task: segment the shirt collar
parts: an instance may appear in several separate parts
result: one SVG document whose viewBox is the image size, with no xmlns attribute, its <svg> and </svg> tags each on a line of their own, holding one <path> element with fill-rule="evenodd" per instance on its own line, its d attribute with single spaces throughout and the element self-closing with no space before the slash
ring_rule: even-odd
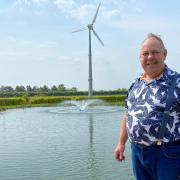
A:
<svg viewBox="0 0 180 180">
<path fill-rule="evenodd" d="M 154 79 L 154 80 L 158 80 L 164 77 L 164 75 L 168 68 L 166 64 L 165 67 L 161 74 L 159 75 L 155 78 Z M 146 74 L 144 73 L 140 76 L 140 80 L 145 80 Z"/>
</svg>

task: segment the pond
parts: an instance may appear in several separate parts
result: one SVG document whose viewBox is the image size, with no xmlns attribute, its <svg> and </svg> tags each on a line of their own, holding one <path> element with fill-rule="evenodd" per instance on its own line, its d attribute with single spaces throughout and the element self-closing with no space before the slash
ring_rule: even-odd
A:
<svg viewBox="0 0 180 180">
<path fill-rule="evenodd" d="M 111 111 L 103 113 L 58 113 L 61 107 L 48 107 L 44 108 L 30 108 L 10 110 L 0 114 L 0 179 L 5 180 L 86 180 L 133 180 L 130 159 L 130 147 L 127 143 L 126 152 L 126 160 L 122 163 L 117 162 L 114 158 L 113 152 L 117 142 L 122 114 L 122 109 L 116 106 L 116 111 Z M 112 107 L 104 107 L 108 109 Z"/>
</svg>

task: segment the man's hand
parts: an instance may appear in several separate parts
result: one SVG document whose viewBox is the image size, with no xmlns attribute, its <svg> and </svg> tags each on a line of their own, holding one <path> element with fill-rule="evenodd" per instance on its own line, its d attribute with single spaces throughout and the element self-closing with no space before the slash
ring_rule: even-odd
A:
<svg viewBox="0 0 180 180">
<path fill-rule="evenodd" d="M 114 151 L 115 159 L 118 161 L 123 161 L 125 158 L 124 154 L 126 141 L 127 141 L 128 135 L 126 127 L 126 112 L 123 113 L 123 114 L 121 126 L 120 130 L 119 139 L 116 147 Z"/>
<path fill-rule="evenodd" d="M 121 161 L 125 160 L 124 152 L 125 150 L 125 145 L 118 144 L 114 151 L 115 159 L 118 161 L 123 162 Z"/>
</svg>

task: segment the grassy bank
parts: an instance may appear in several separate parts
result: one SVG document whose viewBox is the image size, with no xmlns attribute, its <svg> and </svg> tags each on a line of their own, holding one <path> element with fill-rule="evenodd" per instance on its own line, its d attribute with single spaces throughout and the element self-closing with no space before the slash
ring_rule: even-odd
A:
<svg viewBox="0 0 180 180">
<path fill-rule="evenodd" d="M 85 96 L 56 96 L 52 97 L 46 96 L 28 97 L 22 97 L 4 98 L 0 98 L 0 111 L 2 111 L 8 109 L 18 108 L 33 107 L 34 107 L 53 106 L 66 100 L 75 100 L 80 101 L 78 100 L 93 99 L 99 99 L 104 101 L 106 105 L 118 105 L 122 106 L 124 105 L 124 101 L 126 97 L 125 95 L 114 95 L 110 96 L 94 96 L 90 98 L 91 97 Z"/>
</svg>

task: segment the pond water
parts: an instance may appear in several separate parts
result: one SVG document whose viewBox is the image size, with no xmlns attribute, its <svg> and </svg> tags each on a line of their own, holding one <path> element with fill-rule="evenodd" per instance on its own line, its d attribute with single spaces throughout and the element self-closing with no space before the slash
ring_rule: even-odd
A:
<svg viewBox="0 0 180 180">
<path fill-rule="evenodd" d="M 45 108 L 30 108 L 10 110 L 0 114 L 0 179 L 3 180 L 86 180 L 133 180 L 133 177 L 130 162 L 130 147 L 127 143 L 126 152 L 126 160 L 122 163 L 117 162 L 114 158 L 113 152 L 117 142 L 122 114 L 122 111 L 118 106 L 116 111 L 112 111 L 104 113 L 58 113 L 61 107 L 47 107 Z M 112 107 L 104 107 L 108 109 Z"/>
</svg>

